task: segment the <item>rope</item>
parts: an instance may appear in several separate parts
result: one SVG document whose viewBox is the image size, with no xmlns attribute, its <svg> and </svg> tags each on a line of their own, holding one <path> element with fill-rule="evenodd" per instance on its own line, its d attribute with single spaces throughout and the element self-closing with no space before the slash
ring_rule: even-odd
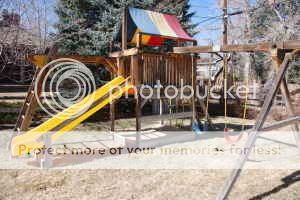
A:
<svg viewBox="0 0 300 200">
<path fill-rule="evenodd" d="M 224 119 L 225 123 L 223 124 L 225 124 L 224 131 L 228 132 L 227 131 L 227 69 L 228 71 L 227 67 L 228 63 L 226 62 L 224 66 L 224 81 L 223 79 L 224 83 Z M 228 55 L 226 55 L 223 57 L 226 59 L 228 59 L 224 57 Z"/>
<path fill-rule="evenodd" d="M 242 131 L 244 131 L 245 126 L 245 122 L 247 111 L 248 98 L 249 92 L 249 77 L 247 80 L 247 86 L 245 100 L 244 104 L 243 117 Z"/>
<path fill-rule="evenodd" d="M 232 67 L 232 72 L 233 86 L 235 90 L 236 88 L 236 75 L 235 72 L 236 74 L 235 70 L 236 71 L 234 67 Z"/>
<path fill-rule="evenodd" d="M 208 122 L 208 114 L 209 102 L 210 92 L 211 84 L 211 80 L 209 77 L 208 86 L 208 92 L 206 102 L 205 117 L 205 118 Z"/>
</svg>

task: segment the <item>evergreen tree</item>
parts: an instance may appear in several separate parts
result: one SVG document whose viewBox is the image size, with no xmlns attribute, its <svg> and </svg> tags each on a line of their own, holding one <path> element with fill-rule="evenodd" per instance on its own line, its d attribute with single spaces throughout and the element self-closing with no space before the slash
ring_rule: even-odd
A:
<svg viewBox="0 0 300 200">
<path fill-rule="evenodd" d="M 120 26 L 121 18 L 121 11 L 124 6 L 130 6 L 140 8 L 167 12 L 178 15 L 183 26 L 191 35 L 195 34 L 194 29 L 196 25 L 191 23 L 190 19 L 194 13 L 189 13 L 188 11 L 189 7 L 188 0 L 172 0 L 166 5 L 159 7 L 159 0 L 59 0 L 55 10 L 59 18 L 56 28 L 57 28 L 56 42 L 60 53 L 70 54 L 91 55 L 103 55 L 107 53 L 109 42 L 112 41 L 115 34 Z"/>
</svg>

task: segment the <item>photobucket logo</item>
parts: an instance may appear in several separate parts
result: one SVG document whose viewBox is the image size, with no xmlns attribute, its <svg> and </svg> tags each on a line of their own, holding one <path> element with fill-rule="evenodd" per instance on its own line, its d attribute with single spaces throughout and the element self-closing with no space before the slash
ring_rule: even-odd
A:
<svg viewBox="0 0 300 200">
<path fill-rule="evenodd" d="M 141 98 L 146 100 L 153 99 L 159 99 L 162 95 L 164 98 L 171 99 L 179 98 L 182 99 L 191 99 L 195 94 L 197 99 L 206 99 L 207 97 L 215 99 L 228 98 L 233 100 L 237 98 L 240 99 L 244 99 L 249 98 L 249 94 L 251 93 L 251 98 L 256 99 L 257 90 L 260 86 L 254 81 L 252 85 L 248 84 L 235 86 L 233 85 L 225 91 L 221 90 L 218 85 L 214 85 L 210 87 L 206 85 L 202 87 L 196 85 L 195 91 L 191 85 L 185 85 L 182 79 L 179 86 L 171 85 L 167 85 L 163 86 L 159 80 L 157 80 L 155 85 L 152 87 L 146 84 L 142 84 L 138 86 L 134 85 L 130 85 L 130 81 L 126 81 L 123 85 L 126 86 L 114 86 L 110 91 L 110 97 L 117 91 L 121 91 L 123 87 L 128 87 L 132 89 L 124 91 L 126 99 L 127 98 L 132 95 L 134 95 L 136 99 L 138 93 L 141 97 Z M 111 101 L 112 101 L 116 98 L 112 96 Z"/>
<path fill-rule="evenodd" d="M 88 110 L 94 101 L 95 95 L 94 91 L 96 90 L 95 81 L 92 72 L 82 63 L 76 60 L 68 58 L 61 58 L 52 61 L 43 67 L 39 73 L 35 82 L 34 92 L 37 99 L 39 106 L 48 114 L 57 118 L 64 119 L 77 117 Z M 47 95 L 42 95 L 39 98 L 39 92 L 42 94 L 48 91 L 50 95 L 50 99 L 47 98 Z"/>
</svg>

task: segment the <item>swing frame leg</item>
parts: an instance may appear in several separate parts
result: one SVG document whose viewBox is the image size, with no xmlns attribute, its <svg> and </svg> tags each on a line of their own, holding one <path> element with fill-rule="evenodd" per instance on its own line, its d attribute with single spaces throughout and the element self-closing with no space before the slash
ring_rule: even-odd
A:
<svg viewBox="0 0 300 200">
<path fill-rule="evenodd" d="M 288 114 L 288 117 L 296 117 L 293 106 L 290 100 L 290 93 L 289 91 L 287 82 L 285 77 L 283 77 L 283 78 L 280 85 L 280 90 L 282 94 Z M 283 61 L 283 57 L 284 53 L 280 50 L 276 49 L 272 49 L 274 50 L 271 50 L 271 54 L 273 65 L 276 71 L 278 71 L 280 68 L 280 63 L 281 65 Z M 299 122 L 296 121 L 293 125 L 292 127 L 294 134 L 294 136 L 299 153 L 300 153 L 300 137 L 299 126 Z"/>
<path fill-rule="evenodd" d="M 248 158 L 253 147 L 258 136 L 259 131 L 263 128 L 264 123 L 271 108 L 273 100 L 280 86 L 281 82 L 288 67 L 289 62 L 292 60 L 292 54 L 290 53 L 285 55 L 284 59 L 279 68 L 275 77 L 273 86 L 272 87 L 269 91 L 267 95 L 260 113 L 252 130 L 254 131 L 249 134 L 249 138 L 246 142 L 244 149 L 243 154 L 238 160 L 236 164 L 236 166 L 232 171 L 229 178 L 227 180 L 221 191 L 218 195 L 216 199 L 219 200 L 226 200 L 235 183 L 240 174 L 242 169 Z M 295 53 L 297 52 L 292 52 Z"/>
</svg>

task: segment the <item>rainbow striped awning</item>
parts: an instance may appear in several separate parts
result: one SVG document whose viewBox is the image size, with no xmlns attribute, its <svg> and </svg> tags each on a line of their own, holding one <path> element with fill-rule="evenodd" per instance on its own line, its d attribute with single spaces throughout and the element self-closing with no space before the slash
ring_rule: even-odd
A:
<svg viewBox="0 0 300 200">
<path fill-rule="evenodd" d="M 194 39 L 191 37 L 184 31 L 175 15 L 162 14 L 157 12 L 140 9 L 134 8 L 129 8 L 127 26 L 127 39 L 129 43 L 136 43 L 137 35 L 139 32 L 143 32 L 142 39 L 142 44 L 145 44 L 158 46 L 162 44 L 165 39 L 179 39 L 191 41 Z M 119 31 L 118 37 L 120 40 L 121 31 Z"/>
</svg>

